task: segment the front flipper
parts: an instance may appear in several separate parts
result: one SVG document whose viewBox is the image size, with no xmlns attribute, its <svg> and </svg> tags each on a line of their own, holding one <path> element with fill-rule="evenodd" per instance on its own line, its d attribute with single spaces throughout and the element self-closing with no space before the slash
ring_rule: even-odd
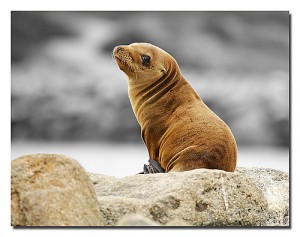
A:
<svg viewBox="0 0 300 237">
<path fill-rule="evenodd" d="M 144 168 L 144 174 L 157 173 L 165 173 L 165 171 L 160 165 L 158 162 L 152 159 L 149 159 L 149 163 L 147 166 L 145 163 Z"/>
</svg>

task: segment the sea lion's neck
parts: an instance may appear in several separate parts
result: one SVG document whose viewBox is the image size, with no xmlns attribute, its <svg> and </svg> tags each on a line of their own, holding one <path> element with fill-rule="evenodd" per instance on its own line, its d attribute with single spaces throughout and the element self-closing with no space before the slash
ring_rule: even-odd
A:
<svg viewBox="0 0 300 237">
<path fill-rule="evenodd" d="M 138 120 L 140 120 L 139 118 L 140 110 L 145 106 L 149 107 L 156 103 L 160 100 L 162 100 L 165 95 L 176 86 L 178 86 L 181 82 L 185 81 L 180 72 L 180 71 L 175 68 L 169 71 L 158 79 L 154 80 L 150 83 L 151 79 L 144 83 L 136 83 L 140 78 L 129 79 L 129 89 L 128 91 L 130 100 L 135 114 Z"/>
</svg>

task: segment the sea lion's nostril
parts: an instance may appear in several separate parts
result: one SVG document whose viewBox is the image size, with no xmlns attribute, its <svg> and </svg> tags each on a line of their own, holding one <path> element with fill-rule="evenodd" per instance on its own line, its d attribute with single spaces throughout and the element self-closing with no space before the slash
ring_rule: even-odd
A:
<svg viewBox="0 0 300 237">
<path fill-rule="evenodd" d="M 118 46 L 116 52 L 118 53 L 121 49 L 122 51 L 122 47 L 120 46 Z"/>
</svg>

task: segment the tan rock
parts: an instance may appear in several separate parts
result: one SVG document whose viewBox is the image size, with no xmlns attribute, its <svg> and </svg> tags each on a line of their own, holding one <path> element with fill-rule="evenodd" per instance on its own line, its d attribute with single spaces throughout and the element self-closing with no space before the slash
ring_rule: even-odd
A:
<svg viewBox="0 0 300 237">
<path fill-rule="evenodd" d="M 90 177 L 94 184 L 98 199 L 100 208 L 104 216 L 106 225 L 116 225 L 120 219 L 127 215 L 138 213 L 143 216 L 151 219 L 164 225 L 173 220 L 182 220 L 190 225 L 203 226 L 266 226 L 268 211 L 267 213 L 268 204 L 262 191 L 250 180 L 246 176 L 236 172 L 232 173 L 216 170 L 199 169 L 191 171 L 174 173 L 160 174 L 138 175 L 131 176 L 120 179 L 104 175 L 90 174 Z"/>
<path fill-rule="evenodd" d="M 148 218 L 138 214 L 130 214 L 132 215 L 124 216 L 123 216 L 117 225 L 120 226 L 160 226 L 160 224 L 159 223 L 152 220 Z"/>
<path fill-rule="evenodd" d="M 181 219 L 175 219 L 170 221 L 166 224 L 164 225 L 167 226 L 172 227 L 181 226 L 193 226 L 191 225 L 185 221 Z"/>
<path fill-rule="evenodd" d="M 75 161 L 62 155 L 38 154 L 21 157 L 12 161 L 11 172 L 11 224 L 14 226 L 96 226 L 104 224 L 102 215 L 101 215 L 95 194 L 92 184 L 82 167 Z"/>
<path fill-rule="evenodd" d="M 122 226 L 223 226 L 289 226 L 289 178 L 288 173 L 270 169 L 256 168 L 238 168 L 236 172 L 230 173 L 218 170 L 209 170 L 203 169 L 177 173 L 139 175 L 135 175 L 123 178 L 118 178 L 97 174 L 87 174 L 76 161 L 61 155 L 38 154 L 26 156 L 12 161 L 11 185 L 12 197 L 11 205 L 12 213 L 12 225 L 31 226 L 99 226 L 104 225 L 113 226 L 117 225 Z"/>
<path fill-rule="evenodd" d="M 256 185 L 263 193 L 267 201 L 268 205 L 268 216 L 266 226 L 289 226 L 289 176 L 287 172 L 280 171 L 268 168 L 238 168 L 237 172 L 247 177 L 253 181 Z"/>
</svg>

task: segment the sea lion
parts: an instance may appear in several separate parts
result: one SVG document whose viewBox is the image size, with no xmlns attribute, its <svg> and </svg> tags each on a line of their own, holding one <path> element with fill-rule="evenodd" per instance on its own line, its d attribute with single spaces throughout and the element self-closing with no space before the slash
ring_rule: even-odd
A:
<svg viewBox="0 0 300 237">
<path fill-rule="evenodd" d="M 121 45 L 114 48 L 113 53 L 115 59 L 119 67 L 128 77 L 128 91 L 129 97 L 134 113 L 141 128 L 142 139 L 147 147 L 149 153 L 151 164 L 159 164 L 165 172 L 184 171 L 201 168 L 216 169 L 233 172 L 236 168 L 237 154 L 237 146 L 233 135 L 229 127 L 212 111 L 205 104 L 184 78 L 176 61 L 172 56 L 160 48 L 148 43 L 133 43 L 129 45 Z"/>
</svg>

